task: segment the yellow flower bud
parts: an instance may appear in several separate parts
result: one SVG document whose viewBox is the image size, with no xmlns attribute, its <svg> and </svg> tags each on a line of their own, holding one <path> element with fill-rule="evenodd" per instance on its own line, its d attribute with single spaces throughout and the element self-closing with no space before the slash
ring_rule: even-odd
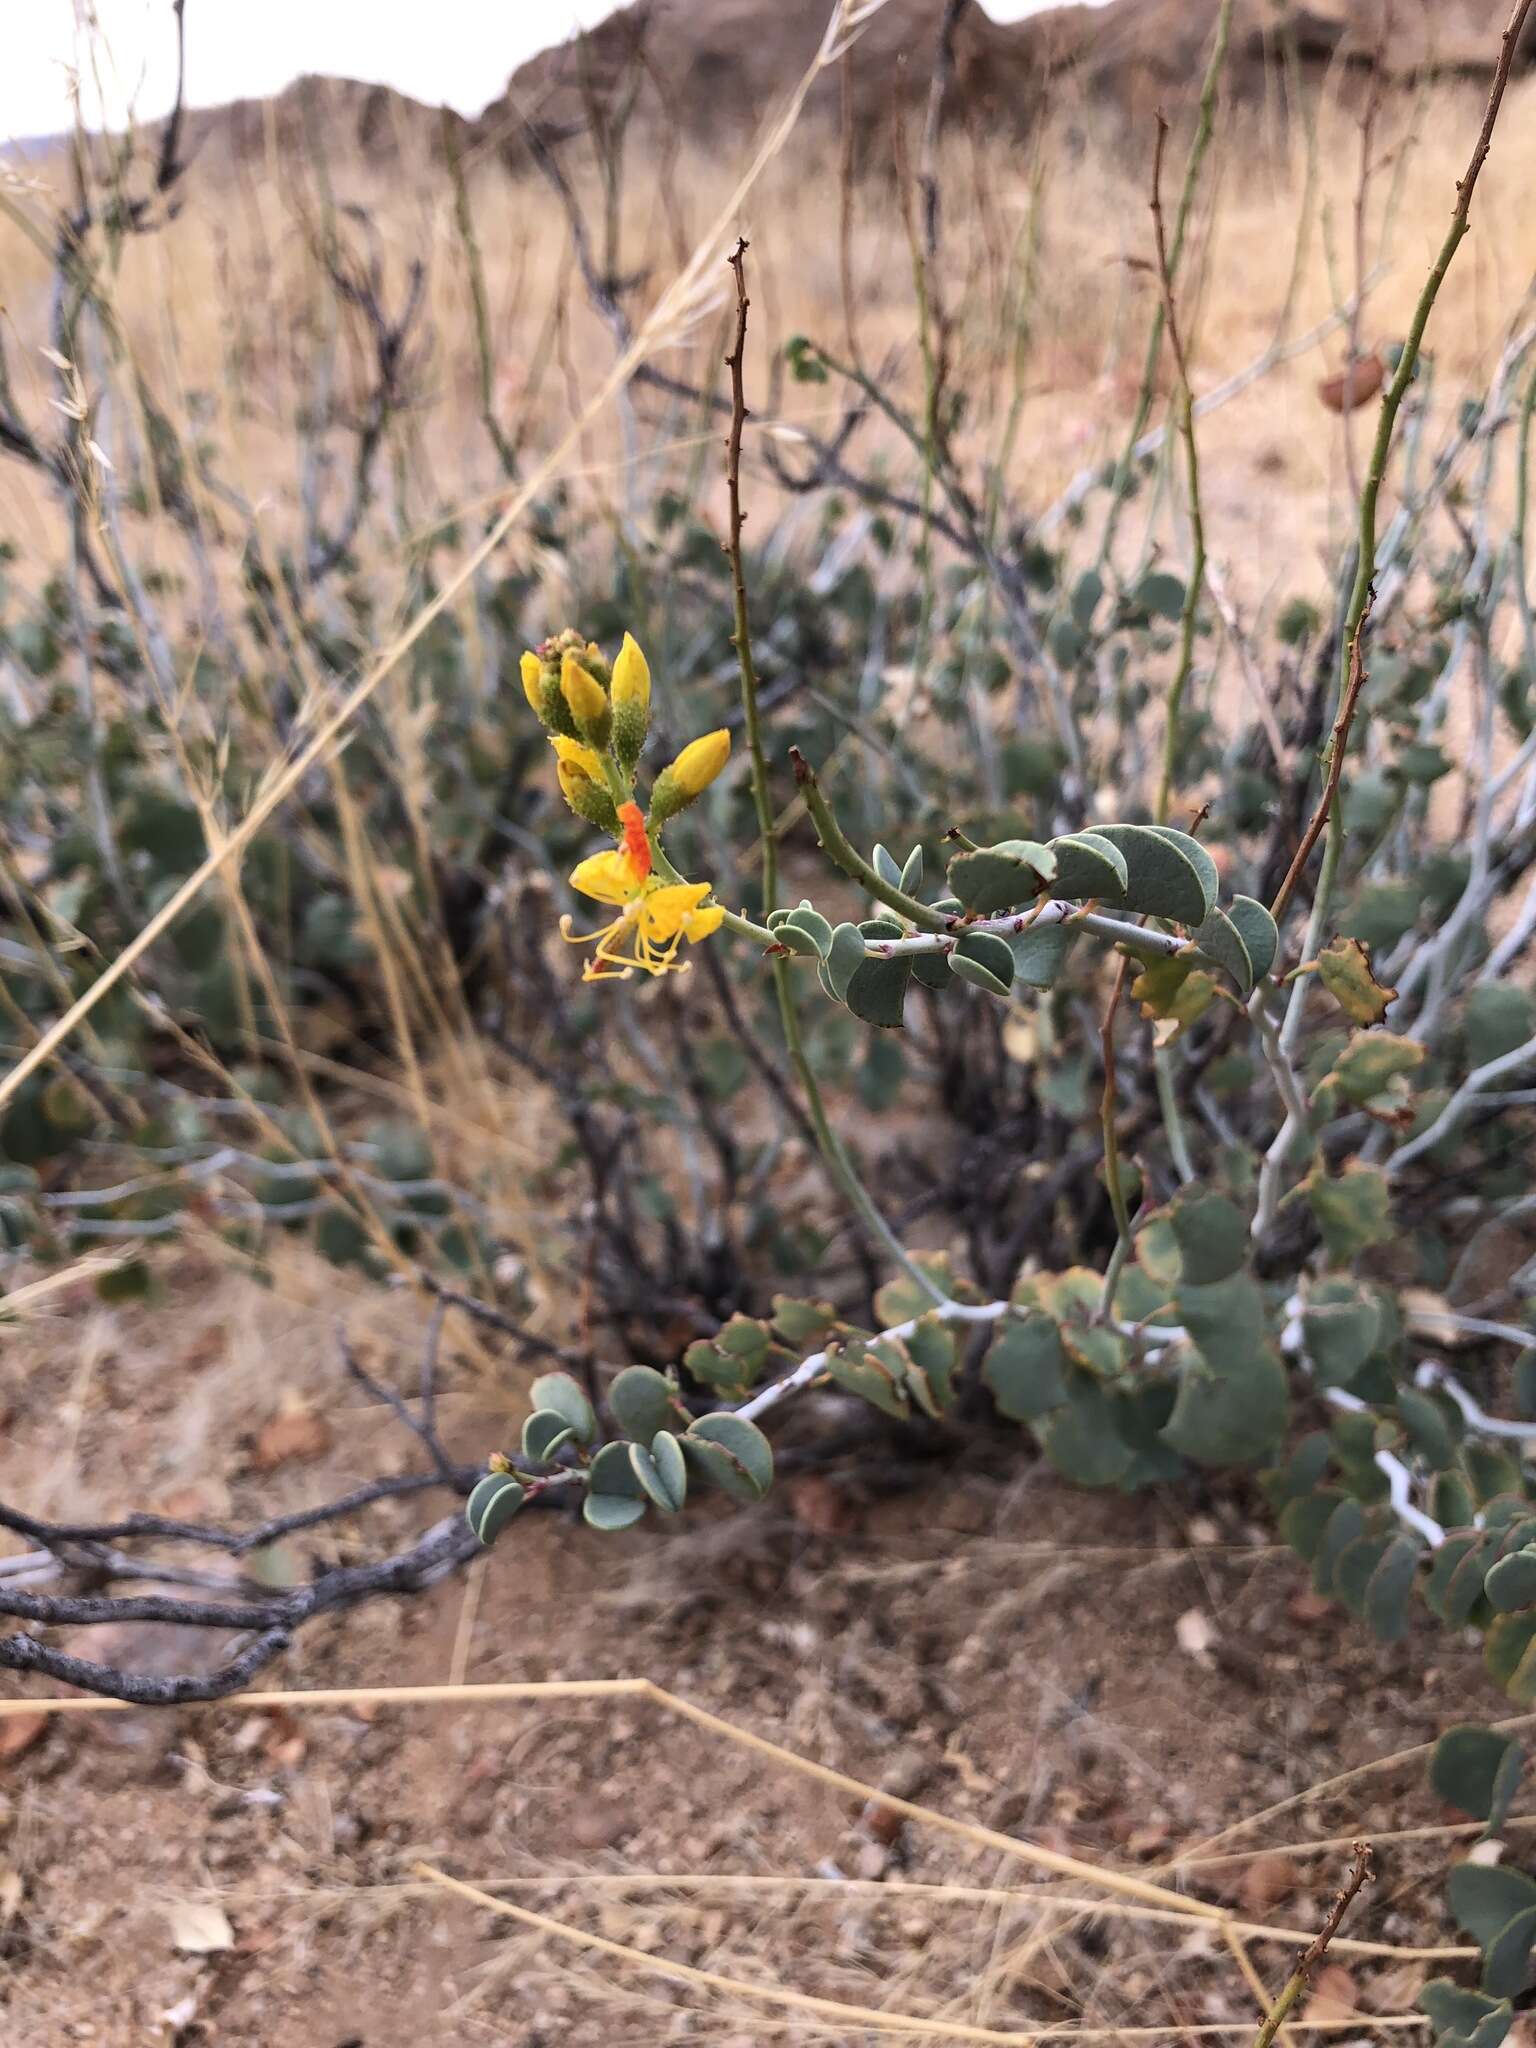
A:
<svg viewBox="0 0 1536 2048">
<path fill-rule="evenodd" d="M 630 634 L 626 633 L 621 650 L 612 668 L 613 750 L 623 769 L 631 776 L 643 750 L 648 729 L 651 686 L 650 671 L 643 652 Z"/>
<path fill-rule="evenodd" d="M 651 675 L 645 655 L 630 633 L 626 632 L 621 650 L 612 667 L 612 697 L 615 709 L 635 704 L 643 711 L 648 709 L 651 695 Z"/>
<path fill-rule="evenodd" d="M 684 802 L 692 802 L 715 780 L 725 766 L 731 751 L 730 731 L 722 728 L 693 740 L 681 752 L 666 771 Z"/>
<path fill-rule="evenodd" d="M 536 716 L 543 717 L 543 665 L 538 654 L 525 649 L 520 658 L 520 671 L 522 683 L 528 701 Z"/>
<path fill-rule="evenodd" d="M 551 743 L 556 753 L 560 767 L 599 783 L 603 782 L 603 771 L 600 758 L 594 750 L 580 742 L 561 735 L 551 735 Z"/>
<path fill-rule="evenodd" d="M 557 754 L 557 777 L 562 795 L 573 812 L 606 831 L 617 833 L 618 823 L 614 799 L 606 785 L 601 759 L 593 749 L 565 736 L 551 735 L 551 742 Z"/>
<path fill-rule="evenodd" d="M 656 778 L 651 791 L 650 819 L 653 825 L 659 827 L 696 799 L 719 774 L 729 757 L 731 742 L 728 730 L 720 729 L 691 742 Z"/>
<path fill-rule="evenodd" d="M 573 651 L 568 650 L 563 654 L 560 684 L 562 696 L 580 735 L 596 747 L 605 748 L 611 726 L 611 711 L 608 696 L 602 686 L 579 661 Z"/>
</svg>

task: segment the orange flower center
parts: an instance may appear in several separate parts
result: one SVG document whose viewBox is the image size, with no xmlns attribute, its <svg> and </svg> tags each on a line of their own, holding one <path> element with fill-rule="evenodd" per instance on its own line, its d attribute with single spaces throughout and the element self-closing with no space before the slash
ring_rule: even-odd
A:
<svg viewBox="0 0 1536 2048">
<path fill-rule="evenodd" d="M 618 807 L 618 814 L 621 830 L 621 848 L 631 867 L 638 883 L 649 876 L 652 869 L 652 853 L 645 826 L 644 816 L 638 804 L 631 800 Z"/>
</svg>

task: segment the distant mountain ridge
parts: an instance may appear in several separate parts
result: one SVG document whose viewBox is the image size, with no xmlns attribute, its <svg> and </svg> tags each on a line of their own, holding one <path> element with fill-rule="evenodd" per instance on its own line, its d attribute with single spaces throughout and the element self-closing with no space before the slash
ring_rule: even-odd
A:
<svg viewBox="0 0 1536 2048">
<path fill-rule="evenodd" d="M 431 107 L 387 86 L 328 76 L 303 76 L 278 95 L 186 112 L 186 147 L 217 170 L 316 153 L 355 157 L 383 169 L 443 154 L 445 123 L 461 144 L 495 149 L 514 162 L 525 156 L 527 125 L 558 142 L 604 122 L 631 100 L 638 127 L 709 145 L 744 136 L 771 114 L 802 76 L 828 24 L 831 0 L 633 0 L 586 33 L 546 49 L 522 65 L 476 120 Z M 1059 92 L 1142 124 L 1156 105 L 1186 100 L 1211 46 L 1221 0 L 1111 0 L 1107 6 L 1065 5 L 1005 25 L 991 20 L 977 0 L 963 0 L 954 26 L 945 118 L 981 130 L 1024 133 Z M 1334 66 L 1363 74 L 1382 62 L 1390 75 L 1487 79 L 1496 60 L 1507 0 L 1237 0 L 1227 86 L 1235 96 L 1257 95 L 1283 55 L 1313 78 Z M 945 0 L 888 0 L 857 32 L 847 64 L 847 104 L 860 131 L 884 127 L 894 107 L 914 107 L 927 97 Z M 845 88 L 841 65 L 817 81 L 806 109 L 810 121 L 839 115 Z M 1516 60 L 1522 70 L 1536 63 L 1535 14 Z M 43 155 L 52 143 L 42 139 L 11 145 L 16 156 Z"/>
<path fill-rule="evenodd" d="M 579 130 L 622 100 L 642 71 L 635 111 L 705 143 L 759 123 L 797 82 L 812 58 L 829 18 L 829 0 L 634 0 L 587 33 L 537 55 L 514 72 L 505 98 L 485 109 L 476 128 L 515 138 L 526 118 L 555 136 Z M 1185 92 L 1201 72 L 1215 29 L 1221 0 L 1113 0 L 1106 6 L 1063 5 L 1006 25 L 992 21 L 977 0 L 964 0 L 955 24 L 947 116 L 977 126 L 1025 130 L 1066 79 L 1084 100 L 1137 116 Z M 1265 73 L 1286 50 L 1313 76 L 1335 63 L 1364 71 L 1381 62 L 1393 76 L 1487 77 L 1496 61 L 1509 0 L 1237 0 L 1229 62 L 1229 87 L 1239 95 L 1262 89 Z M 859 33 L 849 63 L 849 101 L 861 127 L 886 121 L 893 106 L 926 96 L 944 10 L 943 0 L 888 0 Z M 839 107 L 843 83 L 830 74 L 817 82 L 807 112 L 813 117 Z M 1532 21 L 1518 59 L 1525 68 L 1536 58 L 1536 25 Z"/>
</svg>

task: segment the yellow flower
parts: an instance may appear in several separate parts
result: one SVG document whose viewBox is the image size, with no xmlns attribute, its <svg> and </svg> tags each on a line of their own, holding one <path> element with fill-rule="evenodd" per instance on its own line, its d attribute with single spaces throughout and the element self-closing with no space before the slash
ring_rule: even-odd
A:
<svg viewBox="0 0 1536 2048">
<path fill-rule="evenodd" d="M 651 694 L 651 676 L 645 656 L 631 634 L 626 631 L 621 650 L 612 667 L 612 700 L 616 709 L 628 705 L 638 706 L 642 712 L 648 710 Z"/>
<path fill-rule="evenodd" d="M 570 944 L 595 944 L 595 956 L 584 968 L 583 981 L 629 977 L 634 970 L 658 976 L 671 971 L 685 971 L 689 964 L 675 960 L 680 943 L 701 941 L 719 928 L 725 913 L 719 905 L 704 906 L 711 889 L 709 883 L 669 883 L 646 871 L 627 846 L 588 856 L 570 875 L 572 887 L 600 902 L 620 909 L 620 915 L 597 933 L 577 934 L 568 915 L 561 918 L 561 936 Z"/>
<path fill-rule="evenodd" d="M 696 799 L 716 778 L 725 766 L 731 751 L 731 734 L 723 728 L 691 741 L 657 777 L 652 792 L 651 815 L 655 824 L 664 822 Z"/>
</svg>

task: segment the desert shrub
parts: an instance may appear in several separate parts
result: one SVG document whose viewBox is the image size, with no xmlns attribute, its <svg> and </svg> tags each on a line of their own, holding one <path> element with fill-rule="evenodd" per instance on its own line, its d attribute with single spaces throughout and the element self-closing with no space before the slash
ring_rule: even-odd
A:
<svg viewBox="0 0 1536 2048">
<path fill-rule="evenodd" d="M 499 553 L 512 519 L 387 493 L 381 449 L 407 450 L 428 362 L 419 267 L 392 279 L 355 221 L 323 219 L 312 252 L 329 315 L 352 322 L 359 389 L 302 429 L 300 506 L 281 534 L 227 480 L 218 432 L 192 430 L 135 377 L 98 259 L 157 226 L 131 156 L 53 233 L 56 440 L 0 377 L 0 438 L 57 515 L 59 554 L 5 584 L 0 983 L 16 1065 L 0 1088 L 0 1223 L 13 1276 L 80 1259 L 113 1294 L 153 1287 L 156 1246 L 192 1232 L 262 1271 L 277 1238 L 303 1231 L 328 1258 L 445 1298 L 546 1363 L 517 1445 L 463 1471 L 419 1428 L 439 1483 L 468 1503 L 376 1584 L 427 1584 L 537 1502 L 577 1501 L 599 1531 L 682 1512 L 699 1484 L 751 1504 L 772 1485 L 774 1430 L 805 1388 L 832 1389 L 846 1418 L 976 1456 L 1004 1441 L 1085 1488 L 1213 1485 L 1258 1492 L 1315 1585 L 1388 1641 L 1433 1624 L 1482 1631 L 1491 1676 L 1522 1703 L 1536 1699 L 1536 1356 L 1523 1251 L 1535 1068 L 1536 656 L 1526 545 L 1536 334 L 1525 299 L 1475 387 L 1453 390 L 1423 341 L 1475 195 L 1477 165 L 1454 194 L 1441 261 L 1345 435 L 1355 519 L 1318 595 L 1282 560 L 1264 622 L 1247 625 L 1208 556 L 1193 358 L 1201 195 L 1221 76 L 1218 47 L 1169 210 L 1154 174 L 1157 305 L 1121 448 L 1044 507 L 1017 480 L 1015 387 L 978 418 L 937 206 L 911 209 L 917 386 L 810 332 L 777 346 L 770 389 L 831 400 L 834 422 L 747 441 L 747 248 L 736 251 L 730 388 L 655 363 L 654 332 L 593 263 L 579 191 L 557 180 L 584 287 L 620 354 L 630 479 L 649 432 L 651 496 L 606 508 L 494 435 L 501 494 L 525 515 L 526 547 Z M 133 1683 L 13 1636 L 0 1658 L 112 1689 Z M 438 1061 L 500 1143 L 459 1143 L 426 1071 Z M 684 421 L 729 433 L 724 519 Z M 1432 2016 L 1483 2045 L 1508 1972 L 1490 1959 L 1489 2004 Z M 101 1532 L 0 1518 L 72 1563 Z M 274 1606 L 238 1683 L 317 1607 Z M 1466 1924 L 1491 1942 L 1527 1911 L 1517 1887 Z M 507 1142 L 507 1091 L 546 1120 L 526 1151 Z M 1012 318 L 1040 283 L 1026 243 L 1006 277 Z M 591 1322 L 579 1332 L 550 1308 L 579 1281 Z M 473 275 L 481 257 L 466 201 L 456 246 Z M 1502 1765 L 1466 1738 L 1468 1785 Z M 150 197 L 182 176 L 171 139 Z M 1358 301 L 1331 322 L 1358 343 Z M 772 515 L 743 529 L 742 491 Z"/>
</svg>

